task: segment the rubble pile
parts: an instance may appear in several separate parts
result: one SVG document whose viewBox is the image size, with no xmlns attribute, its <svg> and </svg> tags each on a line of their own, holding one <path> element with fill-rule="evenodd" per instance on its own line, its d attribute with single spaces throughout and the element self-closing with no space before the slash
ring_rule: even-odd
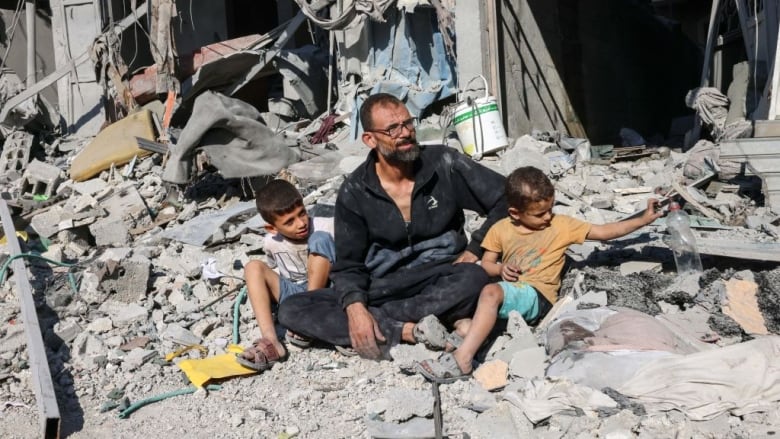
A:
<svg viewBox="0 0 780 439">
<path fill-rule="evenodd" d="M 396 361 L 375 363 L 343 355 L 326 346 L 292 350 L 290 359 L 261 374 L 214 381 L 222 387 L 167 399 L 121 419 L 116 415 L 138 401 L 184 388 L 189 384 L 177 364 L 186 359 L 211 357 L 230 352 L 231 343 L 246 344 L 260 336 L 249 303 L 241 303 L 242 267 L 251 258 L 262 256 L 262 224 L 252 201 L 252 182 L 225 179 L 205 167 L 183 191 L 162 181 L 163 155 L 152 154 L 78 182 L 66 177 L 67 165 L 83 149 L 77 148 L 28 164 L 22 176 L 3 185 L 24 235 L 23 252 L 41 256 L 29 259 L 27 265 L 58 401 L 63 414 L 63 431 L 77 437 L 113 435 L 212 433 L 314 437 L 417 437 L 433 435 L 433 399 L 428 382 L 413 372 L 414 361 L 436 356 L 421 346 L 401 345 L 391 351 Z M 777 331 L 776 268 L 737 271 L 718 258 L 704 256 L 706 272 L 684 284 L 676 274 L 660 221 L 618 241 L 603 243 L 589 242 L 573 247 L 556 314 L 607 305 L 628 308 L 668 321 L 698 343 L 729 347 Z M 548 392 L 578 393 L 569 388 L 551 389 L 562 381 L 543 377 L 551 359 L 545 339 L 548 322 L 530 329 L 515 315 L 482 352 L 473 379 L 441 388 L 445 432 L 453 437 L 517 437 L 519 432 L 565 437 L 636 433 L 642 437 L 685 435 L 754 435 L 778 424 L 777 409 L 736 417 L 727 414 L 696 423 L 679 412 L 646 413 L 641 402 L 597 388 L 581 387 L 602 396 L 535 416 L 527 402 Z M 528 161 L 514 149 L 523 147 L 528 159 L 546 163 L 558 190 L 556 211 L 596 222 L 614 221 L 640 211 L 646 200 L 686 188 L 682 172 L 691 155 L 660 148 L 651 151 L 633 150 L 634 157 L 570 157 L 578 151 L 559 147 L 573 142 L 529 137 L 498 155 L 484 157 L 481 162 L 502 172 Z M 696 199 L 721 214 L 722 222 L 707 217 L 689 203 L 699 238 L 777 245 L 777 221 L 765 207 L 714 178 L 702 190 L 713 195 Z M 0 394 L 4 395 L 4 415 L 34 419 L 34 402 L 25 336 L 12 279 L 2 283 L 0 310 Z M 316 184 L 282 173 L 299 184 L 310 212 L 329 215 L 345 171 L 336 168 L 332 177 Z M 34 431 L 3 422 L 11 436 L 34 437 Z M 754 309 L 744 305 L 746 289 L 753 292 Z M 470 217 L 469 230 L 478 226 L 480 218 Z M 356 162 L 365 152 L 357 150 L 351 156 Z M 712 201 L 724 193 L 729 202 Z M 733 267 L 746 265 L 744 260 L 736 259 Z"/>
<path fill-rule="evenodd" d="M 297 1 L 302 10 L 271 31 L 215 42 L 176 56 L 172 34 L 173 1 L 144 4 L 102 34 L 91 47 L 30 88 L 8 68 L 0 72 L 0 208 L 11 210 L 2 240 L 21 245 L 20 255 L 0 245 L 0 437 L 38 437 L 40 397 L 57 400 L 63 437 L 355 437 L 408 438 L 435 437 L 440 426 L 449 438 L 584 437 L 765 437 L 780 429 L 780 397 L 772 363 L 780 327 L 780 215 L 768 139 L 745 139 L 754 128 L 744 117 L 728 118 L 727 97 L 710 88 L 693 92 L 688 99 L 718 144 L 703 139 L 687 150 L 648 140 L 631 128 L 621 128 L 615 145 L 600 145 L 553 130 L 531 132 L 489 151 L 468 148 L 453 129 L 457 104 L 489 93 L 487 89 L 456 89 L 464 66 L 455 66 L 452 2 L 398 2 L 384 1 L 348 6 L 330 21 L 320 19 L 321 7 L 335 15 L 337 4 Z M 263 225 L 254 203 L 254 191 L 275 177 L 296 183 L 312 216 L 332 216 L 339 186 L 365 158 L 356 107 L 375 90 L 399 95 L 419 121 L 415 131 L 421 144 L 446 144 L 504 175 L 521 166 L 536 166 L 550 176 L 556 186 L 555 212 L 602 224 L 641 215 L 649 198 L 680 202 L 690 216 L 705 271 L 678 276 L 663 218 L 621 239 L 571 246 L 558 302 L 543 321 L 531 328 L 516 314 L 500 324 L 477 356 L 474 374 L 467 380 L 435 387 L 414 371 L 417 362 L 438 356 L 421 345 L 398 345 L 390 351 L 393 361 L 371 362 L 316 343 L 306 350 L 288 345 L 290 357 L 258 375 L 229 369 L 233 354 L 261 336 L 244 290 L 243 268 L 250 259 L 264 257 Z M 38 92 L 57 81 L 96 85 L 75 73 L 91 56 L 102 92 L 78 97 L 96 108 L 88 114 L 72 114 L 70 98 L 61 93 L 63 118 Z M 149 13 L 154 64 L 132 72 L 117 48 L 117 37 Z M 553 116 L 557 122 L 540 124 L 585 134 L 575 115 Z M 54 395 L 40 393 L 38 369 L 48 363 Z M 484 219 L 466 211 L 466 233 L 477 229 Z M 42 358 L 36 358 L 30 327 L 43 337 Z M 213 361 L 207 377 L 192 369 L 193 360 Z M 21 279 L 29 280 L 32 302 L 24 305 Z M 96 123 L 105 125 L 95 134 L 75 135 Z M 533 27 L 517 23 L 508 27 L 534 35 Z M 291 48 L 307 32 L 314 43 Z M 701 386 L 708 381 L 720 384 L 721 394 Z M 37 313 L 37 322 L 24 321 L 24 311 Z M 457 56 L 470 60 L 482 55 L 465 52 Z M 767 377 L 747 385 L 734 380 Z M 464 15 L 481 29 L 488 24 Z"/>
</svg>

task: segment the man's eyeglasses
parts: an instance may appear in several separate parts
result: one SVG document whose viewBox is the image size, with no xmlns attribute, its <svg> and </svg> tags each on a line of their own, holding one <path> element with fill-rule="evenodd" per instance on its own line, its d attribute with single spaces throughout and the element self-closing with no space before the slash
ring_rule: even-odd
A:
<svg viewBox="0 0 780 439">
<path fill-rule="evenodd" d="M 417 119 L 413 117 L 399 123 L 391 125 L 385 129 L 378 129 L 364 130 L 370 132 L 381 133 L 394 138 L 399 137 L 402 133 L 402 129 L 405 127 L 408 131 L 412 131 L 416 127 Z"/>
</svg>

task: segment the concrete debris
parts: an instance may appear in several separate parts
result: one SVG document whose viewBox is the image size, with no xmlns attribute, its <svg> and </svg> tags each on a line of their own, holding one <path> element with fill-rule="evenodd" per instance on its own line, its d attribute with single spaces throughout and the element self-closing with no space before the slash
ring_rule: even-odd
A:
<svg viewBox="0 0 780 439">
<path fill-rule="evenodd" d="M 167 20 L 187 18 L 182 2 L 158 2 L 149 18 L 154 31 L 154 66 L 128 65 L 114 49 L 121 29 L 97 37 L 99 89 L 89 88 L 82 75 L 65 78 L 88 58 L 76 58 L 27 88 L 16 75 L 0 73 L 0 192 L 14 213 L 59 404 L 63 411 L 62 435 L 181 436 L 199 431 L 205 436 L 224 436 L 225 424 L 236 437 L 435 437 L 434 398 L 414 364 L 439 356 L 422 345 L 399 344 L 390 350 L 392 362 L 371 362 L 316 344 L 306 350 L 288 345 L 289 356 L 266 372 L 221 381 L 222 390 L 158 402 L 138 418 L 118 419 L 105 403 L 133 402 L 183 387 L 177 361 L 235 353 L 234 342 L 246 347 L 261 336 L 249 302 L 237 303 L 244 285 L 244 267 L 251 260 L 265 257 L 263 239 L 266 222 L 257 214 L 254 192 L 273 177 L 296 184 L 310 216 L 333 216 L 340 185 L 369 152 L 361 140 L 360 105 L 373 92 L 397 93 L 419 119 L 417 140 L 461 149 L 447 106 L 489 90 L 459 90 L 456 81 L 483 63 L 459 66 L 451 54 L 455 1 L 297 2 L 299 14 L 276 1 L 283 24 L 265 33 L 211 41 L 212 35 L 227 35 L 224 13 L 218 25 L 189 16 L 197 24 L 197 36 L 183 26 L 177 33 Z M 569 247 L 559 300 L 542 321 L 529 326 L 515 311 L 502 321 L 476 355 L 473 374 L 466 380 L 439 386 L 444 433 L 448 437 L 767 437 L 780 428 L 780 397 L 772 386 L 743 386 L 752 393 L 740 400 L 742 383 L 729 381 L 729 394 L 709 393 L 697 379 L 705 367 L 693 360 L 704 358 L 726 371 L 717 354 L 733 352 L 747 364 L 768 364 L 780 328 L 779 130 L 775 120 L 754 121 L 759 137 L 747 140 L 753 111 L 767 111 L 775 100 L 748 93 L 750 62 L 735 68 L 728 98 L 716 87 L 698 88 L 687 97 L 716 142 L 701 140 L 689 150 L 679 148 L 693 115 L 676 119 L 668 140 L 644 128 L 616 127 L 609 140 L 592 144 L 573 110 L 556 103 L 584 101 L 546 88 L 541 109 L 529 103 L 530 114 L 544 110 L 552 121 L 537 129 L 511 127 L 509 146 L 497 153 L 473 157 L 505 176 L 521 165 L 541 168 L 555 183 L 555 211 L 596 223 L 614 222 L 643 212 L 649 198 L 676 199 L 691 216 L 705 272 L 679 278 L 662 219 L 626 237 L 608 242 L 589 241 Z M 10 419 L 0 425 L 0 437 L 37 437 L 27 340 L 13 281 L 0 284 L 0 394 Z M 96 136 L 79 137 L 61 133 L 58 116 L 40 97 L 44 89 L 61 78 L 60 99 L 69 102 L 68 124 L 99 115 L 107 121 Z M 490 90 L 505 111 L 515 108 L 523 89 Z M 74 92 L 65 85 L 78 78 L 86 100 L 102 104 L 88 111 L 72 102 Z M 315 43 L 298 46 L 296 30 L 307 21 Z M 465 211 L 467 235 L 479 229 L 485 219 Z M 535 85 L 548 84 L 543 65 L 529 77 Z M 697 403 L 676 398 L 687 389 L 697 392 Z M 485 39 L 457 49 L 488 50 Z M 474 14 L 474 25 L 487 29 L 484 14 Z M 674 375 L 681 389 L 660 388 Z M 629 313 L 626 321 L 609 320 L 616 313 Z M 9 256 L 0 245 L 0 263 Z"/>
</svg>

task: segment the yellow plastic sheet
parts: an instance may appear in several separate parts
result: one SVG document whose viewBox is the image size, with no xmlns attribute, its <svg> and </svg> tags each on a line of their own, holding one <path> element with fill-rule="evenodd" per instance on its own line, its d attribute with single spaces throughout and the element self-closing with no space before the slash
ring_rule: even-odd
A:
<svg viewBox="0 0 780 439">
<path fill-rule="evenodd" d="M 184 372 L 193 385 L 200 388 L 210 380 L 238 376 L 247 375 L 256 373 L 255 370 L 240 365 L 236 360 L 236 353 L 240 353 L 243 349 L 234 345 L 228 346 L 228 353 L 204 359 L 192 359 L 184 360 L 178 363 L 179 368 Z"/>
<path fill-rule="evenodd" d="M 20 238 L 24 241 L 27 242 L 28 238 L 28 236 L 27 232 L 21 231 L 16 231 L 16 236 Z M 7 242 L 6 236 L 5 238 L 4 234 L 0 239 L 0 245 L 5 245 Z"/>
</svg>

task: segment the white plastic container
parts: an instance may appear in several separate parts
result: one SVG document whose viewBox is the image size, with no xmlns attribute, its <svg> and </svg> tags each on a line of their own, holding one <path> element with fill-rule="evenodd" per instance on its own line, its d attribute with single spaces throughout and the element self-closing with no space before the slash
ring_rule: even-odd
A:
<svg viewBox="0 0 780 439">
<path fill-rule="evenodd" d="M 454 111 L 453 123 L 464 152 L 468 155 L 480 157 L 485 154 L 503 149 L 508 146 L 508 139 L 500 115 L 495 97 L 488 95 L 486 79 L 480 75 L 485 85 L 485 97 L 460 102 Z"/>
</svg>

